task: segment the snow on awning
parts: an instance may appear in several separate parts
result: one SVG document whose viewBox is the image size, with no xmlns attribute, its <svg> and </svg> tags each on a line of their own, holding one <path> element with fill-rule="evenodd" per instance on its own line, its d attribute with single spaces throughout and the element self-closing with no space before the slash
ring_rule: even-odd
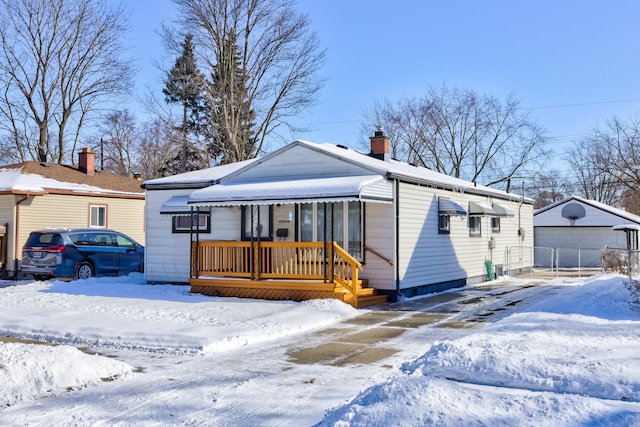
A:
<svg viewBox="0 0 640 427">
<path fill-rule="evenodd" d="M 613 230 L 620 231 L 624 231 L 631 230 L 640 231 L 640 225 L 636 224 L 622 224 L 624 225 L 619 225 L 613 226 Z"/>
<path fill-rule="evenodd" d="M 492 207 L 495 212 L 496 216 L 501 217 L 513 217 L 514 213 L 512 211 L 505 207 L 496 203 L 492 203 Z"/>
<path fill-rule="evenodd" d="M 187 194 L 182 196 L 174 196 L 170 198 L 164 202 L 160 209 L 160 215 L 187 215 L 191 213 L 191 206 L 187 204 L 189 196 Z"/>
<path fill-rule="evenodd" d="M 215 185 L 193 192 L 188 201 L 188 206 L 223 206 L 298 203 L 330 202 L 339 201 L 362 201 L 384 203 L 392 203 L 392 186 L 380 175 L 366 175 L 362 176 L 353 176 L 309 179 L 294 179 L 288 180 L 245 183 L 223 183 Z"/>
<path fill-rule="evenodd" d="M 438 198 L 438 208 L 439 214 L 444 215 L 462 216 L 466 216 L 467 212 L 463 209 L 461 205 L 454 201 L 450 199 L 444 198 Z"/>
<path fill-rule="evenodd" d="M 487 204 L 483 203 L 470 201 L 469 204 L 469 215 L 474 216 L 498 216 L 496 212 L 492 207 Z"/>
</svg>

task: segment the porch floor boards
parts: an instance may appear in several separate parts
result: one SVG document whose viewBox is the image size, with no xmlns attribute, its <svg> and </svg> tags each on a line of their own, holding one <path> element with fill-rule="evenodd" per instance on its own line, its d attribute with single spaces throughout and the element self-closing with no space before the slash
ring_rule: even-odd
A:
<svg viewBox="0 0 640 427">
<path fill-rule="evenodd" d="M 273 279 L 255 280 L 200 276 L 201 277 L 189 279 L 192 293 L 198 293 L 211 296 L 246 298 L 255 299 L 302 301 L 312 299 L 333 298 L 337 299 L 354 306 L 353 295 L 343 287 L 334 283 L 326 283 L 322 280 L 279 280 Z M 358 282 L 358 302 L 356 308 L 360 308 L 382 303 L 387 301 L 387 295 L 378 295 L 376 289 L 367 287 L 367 281 L 365 279 Z"/>
</svg>

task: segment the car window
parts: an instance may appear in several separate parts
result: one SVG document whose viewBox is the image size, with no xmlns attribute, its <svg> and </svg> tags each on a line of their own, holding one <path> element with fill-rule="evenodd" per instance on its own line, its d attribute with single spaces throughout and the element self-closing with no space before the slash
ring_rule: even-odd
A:
<svg viewBox="0 0 640 427">
<path fill-rule="evenodd" d="M 122 235 L 116 234 L 114 236 L 118 246 L 120 247 L 124 247 L 131 248 L 136 246 L 136 244 L 131 240 Z"/>
<path fill-rule="evenodd" d="M 39 247 L 58 246 L 61 240 L 61 236 L 56 233 L 31 233 L 27 241 L 25 246 L 30 247 Z"/>
<path fill-rule="evenodd" d="M 91 245 L 95 245 L 96 243 L 92 234 L 90 233 L 80 233 L 78 234 L 71 234 L 69 235 L 69 239 L 75 244 L 80 246 Z"/>
<path fill-rule="evenodd" d="M 114 245 L 114 242 L 111 234 L 109 233 L 91 233 L 93 234 L 93 238 L 96 243 L 94 244 L 101 246 L 110 246 Z"/>
</svg>

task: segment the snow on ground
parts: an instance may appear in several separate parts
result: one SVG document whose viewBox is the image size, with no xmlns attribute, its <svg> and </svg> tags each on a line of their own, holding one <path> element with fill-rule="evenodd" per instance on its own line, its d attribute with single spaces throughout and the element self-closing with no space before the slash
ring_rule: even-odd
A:
<svg viewBox="0 0 640 427">
<path fill-rule="evenodd" d="M 242 425 L 243 416 L 264 420 L 264 425 L 399 426 L 434 425 L 519 425 L 523 426 L 640 425 L 640 315 L 629 303 L 631 298 L 622 277 L 610 275 L 567 282 L 557 279 L 558 294 L 483 328 L 461 331 L 459 338 L 426 342 L 412 338 L 403 340 L 403 351 L 422 356 L 407 359 L 382 372 L 379 368 L 293 367 L 282 360 L 282 347 L 287 339 L 305 341 L 312 330 L 335 327 L 338 323 L 362 313 L 334 300 L 317 300 L 300 303 L 214 298 L 189 294 L 186 286 L 144 284 L 141 274 L 122 278 L 104 278 L 70 282 L 4 282 L 0 288 L 0 335 L 66 344 L 58 346 L 0 343 L 0 420 L 6 425 Z M 101 355 L 89 355 L 70 346 L 112 349 L 133 358 L 129 364 Z M 146 375 L 133 366 L 142 359 L 153 360 Z M 275 405 L 280 405 L 279 416 L 290 419 L 260 417 L 261 411 L 266 414 Z M 301 396 L 302 402 L 286 401 L 292 395 Z M 338 390 L 346 396 L 332 396 Z M 286 405 L 298 408 L 287 412 Z"/>
<path fill-rule="evenodd" d="M 486 425 L 523 426 L 554 425 L 606 425 L 617 426 L 640 425 L 640 316 L 629 304 L 630 296 L 624 285 L 624 279 L 609 277 L 568 288 L 558 296 L 529 308 L 526 313 L 515 314 L 468 336 L 450 341 L 435 342 L 424 355 L 405 364 L 402 369 L 406 374 L 386 383 L 379 384 L 364 391 L 350 403 L 330 413 L 322 425 L 351 426 L 390 425 L 401 426 L 430 425 L 459 426 Z"/>
</svg>

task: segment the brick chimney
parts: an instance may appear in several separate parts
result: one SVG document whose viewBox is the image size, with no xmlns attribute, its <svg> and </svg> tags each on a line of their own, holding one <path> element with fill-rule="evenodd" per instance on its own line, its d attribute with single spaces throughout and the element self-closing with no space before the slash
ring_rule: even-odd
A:
<svg viewBox="0 0 640 427">
<path fill-rule="evenodd" d="M 384 135 L 383 126 L 377 126 L 373 137 L 370 137 L 370 141 L 371 149 L 370 156 L 384 161 L 390 161 L 390 139 Z"/>
<path fill-rule="evenodd" d="M 81 150 L 78 155 L 78 162 L 79 166 L 78 167 L 79 171 L 91 176 L 95 175 L 95 154 L 91 150 L 91 148 L 86 147 Z"/>
</svg>

